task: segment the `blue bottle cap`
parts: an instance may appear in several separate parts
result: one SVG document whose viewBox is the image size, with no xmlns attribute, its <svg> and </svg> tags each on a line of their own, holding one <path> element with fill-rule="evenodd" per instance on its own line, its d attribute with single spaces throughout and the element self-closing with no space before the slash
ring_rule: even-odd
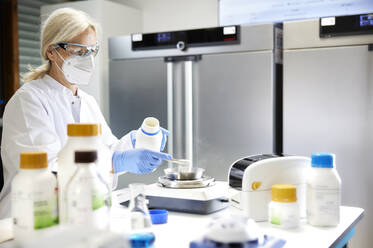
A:
<svg viewBox="0 0 373 248">
<path fill-rule="evenodd" d="M 151 248 L 155 247 L 153 245 L 155 241 L 155 236 L 153 233 L 149 232 L 150 233 L 139 233 L 131 234 L 129 238 L 130 239 L 131 247 L 132 248 Z"/>
<path fill-rule="evenodd" d="M 151 209 L 153 210 L 149 210 L 149 212 L 152 222 L 152 224 L 163 224 L 167 223 L 168 219 L 168 211 L 163 209 Z"/>
<path fill-rule="evenodd" d="M 317 153 L 311 155 L 311 166 L 317 168 L 333 168 L 334 163 L 334 159 L 335 155 L 334 154 L 326 153 Z"/>
</svg>

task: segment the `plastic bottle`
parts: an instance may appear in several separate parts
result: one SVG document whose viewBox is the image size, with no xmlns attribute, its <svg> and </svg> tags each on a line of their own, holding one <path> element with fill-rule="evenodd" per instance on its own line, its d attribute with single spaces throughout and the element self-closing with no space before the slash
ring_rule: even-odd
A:
<svg viewBox="0 0 373 248">
<path fill-rule="evenodd" d="M 288 184 L 277 184 L 272 186 L 272 200 L 269 205 L 269 220 L 272 225 L 278 227 L 286 229 L 295 228 L 299 226 L 300 218 L 300 210 L 298 202 L 297 204 L 296 187 Z"/>
<path fill-rule="evenodd" d="M 47 154 L 43 152 L 29 152 L 20 154 L 20 170 L 14 178 L 11 187 L 11 199 L 12 203 L 11 210 L 14 224 L 13 226 L 14 236 L 16 241 L 22 242 L 28 239 L 36 237 L 42 232 L 42 229 L 58 224 L 57 199 L 57 181 L 55 176 L 49 171 L 48 166 Z"/>
<path fill-rule="evenodd" d="M 140 128 L 137 132 L 136 135 L 136 139 L 135 148 L 144 148 L 155 151 L 160 151 L 163 136 L 160 127 L 158 119 L 157 119 L 153 117 L 147 117 L 143 122 Z"/>
<path fill-rule="evenodd" d="M 80 226 L 88 226 L 100 229 L 105 229 L 109 228 L 111 200 L 111 192 L 109 187 L 97 171 L 95 164 L 97 160 L 97 151 L 75 151 L 75 162 L 78 168 L 68 184 L 66 189 L 67 197 L 67 215 L 68 223 Z"/>
<path fill-rule="evenodd" d="M 152 231 L 152 227 L 151 220 L 147 206 L 147 200 L 145 194 L 145 185 L 136 183 L 134 184 L 130 184 L 129 186 L 131 194 L 131 198 L 129 207 L 130 213 L 130 229 L 131 231 L 130 236 L 131 248 L 149 248 L 153 247 L 155 237 Z"/>
<path fill-rule="evenodd" d="M 66 188 L 67 184 L 77 169 L 74 160 L 74 154 L 76 150 L 94 150 L 98 151 L 98 157 L 97 166 L 99 171 L 103 177 L 110 185 L 112 184 L 110 172 L 112 154 L 108 147 L 103 144 L 100 136 L 101 134 L 101 125 L 97 124 L 87 124 L 78 123 L 74 124 L 68 124 L 67 129 L 68 138 L 67 142 L 58 155 L 58 173 L 57 175 L 59 191 L 59 211 L 60 223 L 67 223 L 66 194 Z"/>
<path fill-rule="evenodd" d="M 308 223 L 315 226 L 335 226 L 339 224 L 341 199 L 341 180 L 335 167 L 334 162 L 335 154 L 320 153 L 311 155 L 311 166 L 306 180 L 307 184 L 307 195 L 306 199 L 307 203 L 307 213 Z"/>
</svg>

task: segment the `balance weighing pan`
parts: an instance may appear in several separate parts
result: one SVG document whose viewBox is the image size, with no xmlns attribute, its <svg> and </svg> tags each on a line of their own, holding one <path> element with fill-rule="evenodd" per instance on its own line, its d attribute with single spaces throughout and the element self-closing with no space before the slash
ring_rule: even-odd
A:
<svg viewBox="0 0 373 248">
<path fill-rule="evenodd" d="M 167 178 L 171 180 L 193 180 L 202 178 L 203 175 L 205 170 L 202 168 L 193 168 L 189 169 L 181 170 L 178 168 L 168 168 L 164 170 L 166 178 Z"/>
</svg>

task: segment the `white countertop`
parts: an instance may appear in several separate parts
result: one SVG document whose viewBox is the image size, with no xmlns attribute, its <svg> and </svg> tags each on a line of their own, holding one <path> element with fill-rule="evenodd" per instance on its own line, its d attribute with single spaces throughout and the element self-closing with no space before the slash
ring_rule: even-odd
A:
<svg viewBox="0 0 373 248">
<path fill-rule="evenodd" d="M 364 210 L 360 208 L 343 206 L 341 209 L 341 219 L 340 223 L 337 227 L 325 228 L 314 227 L 307 224 L 303 219 L 299 228 L 291 230 L 285 230 L 271 227 L 268 222 L 259 222 L 258 226 L 263 229 L 263 233 L 283 239 L 287 240 L 285 248 L 314 247 L 331 247 L 335 241 L 339 239 L 345 231 L 355 225 L 362 217 Z M 199 239 L 205 231 L 208 224 L 212 217 L 221 216 L 240 213 L 235 207 L 231 207 L 216 213 L 208 215 L 200 215 L 183 213 L 169 212 L 168 224 L 156 225 L 152 225 L 156 238 L 155 248 L 173 248 L 177 246 L 179 248 L 188 248 L 190 242 Z M 126 208 L 113 204 L 112 215 L 112 230 L 121 232 L 125 231 L 128 222 L 128 211 Z M 0 242 L 12 238 L 11 224 L 11 218 L 0 220 Z"/>
<path fill-rule="evenodd" d="M 333 247 L 335 241 L 339 239 L 345 231 L 355 225 L 362 218 L 364 211 L 362 208 L 342 206 L 340 224 L 336 227 L 321 228 L 312 226 L 307 224 L 305 219 L 301 220 L 301 225 L 298 229 L 286 230 L 272 227 L 268 222 L 257 222 L 258 226 L 262 229 L 263 233 L 272 236 L 287 240 L 285 248 L 299 248 L 316 247 L 320 248 Z M 201 238 L 206 229 L 207 224 L 209 223 L 212 217 L 243 213 L 234 207 L 231 207 L 210 215 L 202 215 L 182 213 L 173 212 L 169 212 L 168 223 L 160 225 L 152 225 L 156 238 L 155 248 L 176 248 L 175 244 L 180 248 L 188 248 L 190 242 Z M 112 229 L 118 231 L 124 231 L 125 227 L 128 223 L 128 209 L 115 207 L 112 212 Z"/>
<path fill-rule="evenodd" d="M 341 222 L 337 227 L 325 228 L 314 227 L 306 224 L 306 220 L 302 220 L 299 228 L 291 230 L 285 230 L 277 228 L 273 228 L 268 222 L 258 222 L 258 226 L 263 229 L 264 234 L 266 234 L 287 240 L 285 247 L 288 248 L 311 247 L 316 247 L 320 248 L 325 247 L 331 247 L 336 240 L 348 229 L 358 221 L 362 217 L 364 210 L 360 208 L 342 206 L 341 209 Z M 156 236 L 156 247 L 169 248 L 167 247 L 174 248 L 176 243 L 178 248 L 188 248 L 190 242 L 199 238 L 206 229 L 206 225 L 210 222 L 211 217 L 233 213 L 238 211 L 232 207 L 225 210 L 206 216 L 200 215 L 180 213 L 170 212 L 168 223 L 161 225 L 154 225 L 154 232 Z"/>
</svg>

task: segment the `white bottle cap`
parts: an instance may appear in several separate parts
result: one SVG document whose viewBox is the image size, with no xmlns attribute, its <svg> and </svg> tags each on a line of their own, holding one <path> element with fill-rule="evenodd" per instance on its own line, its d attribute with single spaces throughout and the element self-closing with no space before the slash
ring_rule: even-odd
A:
<svg viewBox="0 0 373 248">
<path fill-rule="evenodd" d="M 158 119 L 157 119 L 153 117 L 147 117 L 143 122 L 141 128 L 141 130 L 144 134 L 149 135 L 155 135 L 159 133 L 160 132 L 160 128 Z"/>
</svg>

